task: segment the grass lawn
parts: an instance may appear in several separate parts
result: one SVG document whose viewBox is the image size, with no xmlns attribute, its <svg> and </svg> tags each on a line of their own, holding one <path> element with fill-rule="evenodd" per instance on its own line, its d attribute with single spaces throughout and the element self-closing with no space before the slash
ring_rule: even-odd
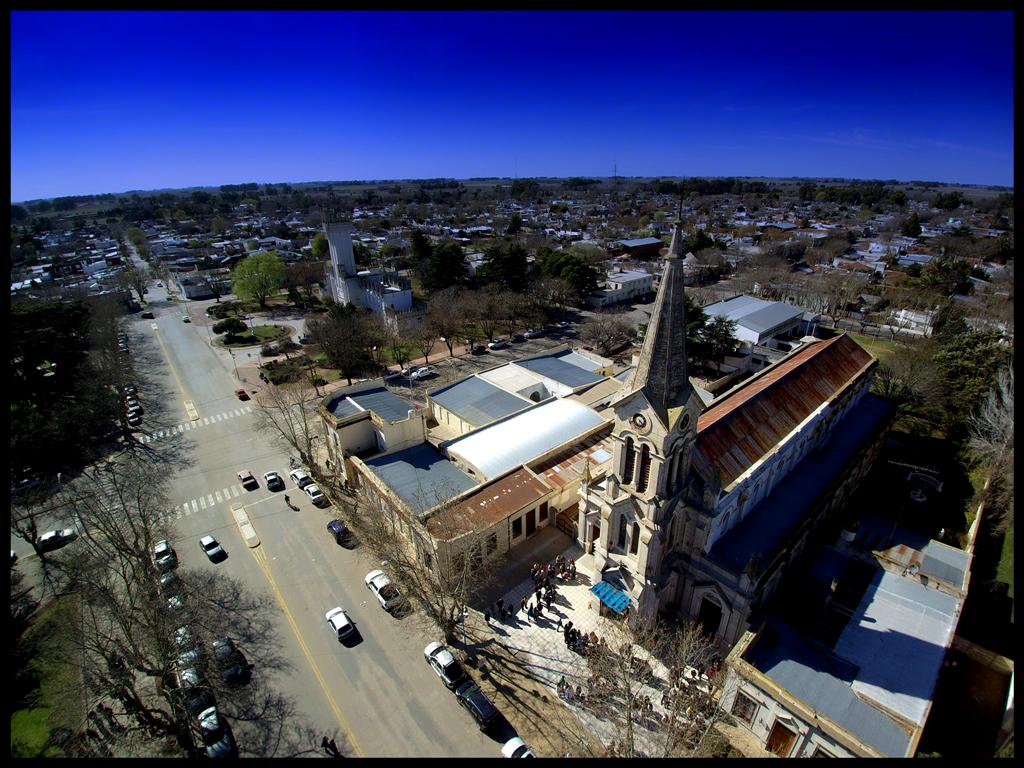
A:
<svg viewBox="0 0 1024 768">
<path fill-rule="evenodd" d="M 231 348 L 250 346 L 280 339 L 288 335 L 289 331 L 287 328 L 281 326 L 267 325 L 257 325 L 252 327 L 252 333 L 239 336 L 235 336 L 233 341 L 229 343 L 225 341 L 224 346 Z"/>
<path fill-rule="evenodd" d="M 881 363 L 885 363 L 890 357 L 897 353 L 900 347 L 897 343 L 889 340 L 848 332 L 849 336 L 868 351 L 878 358 Z"/>
<path fill-rule="evenodd" d="M 10 753 L 11 757 L 59 757 L 63 754 L 59 748 L 48 744 L 51 730 L 49 723 L 49 718 L 51 711 L 49 707 L 39 707 L 19 710 L 11 714 L 11 742 Z"/>
</svg>

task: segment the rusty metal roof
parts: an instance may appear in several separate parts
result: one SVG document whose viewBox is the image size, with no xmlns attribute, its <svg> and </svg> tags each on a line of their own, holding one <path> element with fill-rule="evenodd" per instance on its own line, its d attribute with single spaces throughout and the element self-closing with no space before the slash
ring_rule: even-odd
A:
<svg viewBox="0 0 1024 768">
<path fill-rule="evenodd" d="M 454 505 L 427 519 L 426 527 L 429 533 L 439 539 L 449 541 L 469 532 L 485 530 L 501 520 L 522 509 L 534 505 L 551 491 L 527 469 L 522 468 L 511 474 L 486 486 Z"/>
<path fill-rule="evenodd" d="M 592 473 L 603 464 L 611 461 L 613 449 L 613 440 L 610 424 L 606 433 L 602 431 L 590 436 L 584 441 L 556 454 L 532 468 L 534 472 L 553 488 L 558 489 L 582 477 L 584 457 L 589 461 Z"/>
<path fill-rule="evenodd" d="M 698 446 L 720 475 L 722 489 L 726 488 L 778 444 L 809 415 L 875 362 L 875 358 L 844 333 L 828 340 L 811 343 L 749 381 L 704 412 L 698 419 Z"/>
</svg>

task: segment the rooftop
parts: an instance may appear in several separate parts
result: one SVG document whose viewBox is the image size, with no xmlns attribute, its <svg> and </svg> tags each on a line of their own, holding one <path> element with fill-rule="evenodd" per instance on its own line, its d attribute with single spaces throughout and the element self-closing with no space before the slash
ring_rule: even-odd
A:
<svg viewBox="0 0 1024 768">
<path fill-rule="evenodd" d="M 427 530 L 435 537 L 449 541 L 465 533 L 486 529 L 522 508 L 534 505 L 551 491 L 527 469 L 521 469 L 501 479 L 483 487 L 475 493 L 431 517 L 426 524 Z"/>
<path fill-rule="evenodd" d="M 614 442 L 610 426 L 607 432 L 602 431 L 588 437 L 583 441 L 546 459 L 531 469 L 552 488 L 561 488 L 582 478 L 585 460 L 589 462 L 592 474 L 596 476 L 598 468 L 612 459 Z"/>
<path fill-rule="evenodd" d="M 488 478 L 497 476 L 560 446 L 568 444 L 607 422 L 590 408 L 568 399 L 553 399 L 536 405 L 522 413 L 454 440 L 444 446 L 449 455 L 464 461 Z"/>
<path fill-rule="evenodd" d="M 532 401 L 517 396 L 477 376 L 471 376 L 460 381 L 429 393 L 429 398 L 474 426 L 483 426 L 530 406 Z"/>
<path fill-rule="evenodd" d="M 742 295 L 708 305 L 703 308 L 707 316 L 717 316 L 736 321 L 738 325 L 756 333 L 761 333 L 784 323 L 802 318 L 804 310 L 782 302 L 770 302 L 746 295 Z"/>
<path fill-rule="evenodd" d="M 513 364 L 521 367 L 574 389 L 583 386 L 601 381 L 605 377 L 593 372 L 601 366 L 592 361 L 570 350 L 553 355 L 540 356 L 517 361 Z"/>
<path fill-rule="evenodd" d="M 417 411 L 418 407 L 403 400 L 383 386 L 375 385 L 368 389 L 352 391 L 344 390 L 332 394 L 323 400 L 325 408 L 340 420 L 365 411 L 372 411 L 383 419 L 393 422 L 407 419 L 409 411 Z"/>
<path fill-rule="evenodd" d="M 447 459 L 429 444 L 422 444 L 365 461 L 366 466 L 372 470 L 386 485 L 418 514 L 475 486 L 477 482 Z"/>
</svg>

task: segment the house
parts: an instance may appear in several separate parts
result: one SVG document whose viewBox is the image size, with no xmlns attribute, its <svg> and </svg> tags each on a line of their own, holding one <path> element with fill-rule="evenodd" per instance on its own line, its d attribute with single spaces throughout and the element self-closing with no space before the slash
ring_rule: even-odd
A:
<svg viewBox="0 0 1024 768">
<path fill-rule="evenodd" d="M 619 269 L 606 275 L 604 287 L 588 296 L 587 301 L 591 306 L 602 307 L 635 300 L 648 295 L 653 291 L 654 275 L 648 272 L 639 270 L 631 271 Z"/>
<path fill-rule="evenodd" d="M 935 311 L 918 311 L 902 308 L 891 312 L 889 324 L 897 327 L 906 332 L 927 336 L 931 336 L 935 315 Z"/>
</svg>

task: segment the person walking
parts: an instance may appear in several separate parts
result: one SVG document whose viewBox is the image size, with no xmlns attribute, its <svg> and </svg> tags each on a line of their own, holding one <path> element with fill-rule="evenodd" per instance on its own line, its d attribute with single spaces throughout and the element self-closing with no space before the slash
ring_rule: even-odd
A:
<svg viewBox="0 0 1024 768">
<path fill-rule="evenodd" d="M 549 610 L 550 609 L 553 601 L 552 595 L 551 595 L 550 591 L 546 593 L 544 600 Z"/>
<path fill-rule="evenodd" d="M 500 614 L 502 610 L 504 605 L 504 601 L 502 597 L 499 597 L 496 602 L 497 608 Z"/>
<path fill-rule="evenodd" d="M 491 614 L 489 609 L 484 610 L 484 616 L 485 622 L 489 625 L 491 618 Z"/>
<path fill-rule="evenodd" d="M 559 629 L 561 629 L 563 621 L 563 617 L 560 613 L 558 619 L 558 621 L 556 627 Z"/>
<path fill-rule="evenodd" d="M 520 603 L 520 610 L 526 611 L 527 607 L 527 597 L 522 597 Z"/>
<path fill-rule="evenodd" d="M 328 740 L 327 736 L 322 736 L 321 747 L 327 754 L 331 754 Z"/>
</svg>

